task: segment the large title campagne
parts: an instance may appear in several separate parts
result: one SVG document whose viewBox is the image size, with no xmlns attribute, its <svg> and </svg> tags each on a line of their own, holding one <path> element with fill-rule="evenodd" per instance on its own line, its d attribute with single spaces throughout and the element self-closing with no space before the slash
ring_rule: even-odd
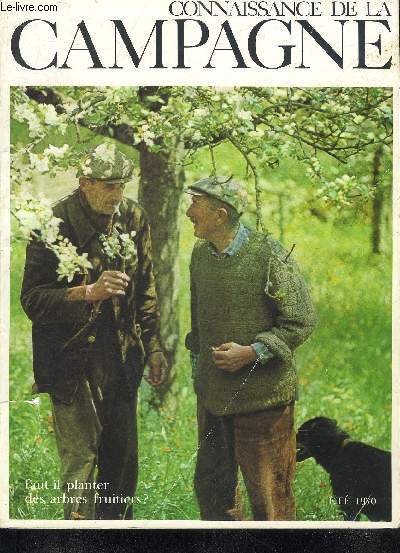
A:
<svg viewBox="0 0 400 553">
<path fill-rule="evenodd" d="M 11 37 L 11 52 L 15 62 L 25 69 L 36 71 L 57 68 L 120 69 L 124 68 L 181 69 L 196 68 L 213 69 L 230 66 L 234 69 L 258 68 L 276 70 L 291 66 L 296 69 L 308 69 L 312 67 L 314 54 L 322 55 L 340 69 L 346 68 L 346 61 L 350 60 L 354 69 L 390 69 L 392 65 L 391 51 L 393 42 L 391 20 L 393 8 L 389 2 L 333 1 L 329 3 L 316 1 L 280 2 L 254 1 L 241 2 L 217 1 L 174 0 L 170 3 L 165 17 L 139 26 L 134 33 L 128 31 L 129 21 L 121 19 L 109 19 L 103 22 L 101 40 L 95 35 L 99 25 L 83 19 L 76 22 L 69 37 L 60 39 L 62 20 L 40 17 L 27 19 L 13 29 Z M 38 6 L 20 3 L 8 4 L 1 2 L 1 11 L 37 11 Z M 37 45 L 44 53 L 31 59 Z M 329 34 L 320 22 L 329 19 Z M 109 39 L 106 55 L 100 50 Z"/>
</svg>

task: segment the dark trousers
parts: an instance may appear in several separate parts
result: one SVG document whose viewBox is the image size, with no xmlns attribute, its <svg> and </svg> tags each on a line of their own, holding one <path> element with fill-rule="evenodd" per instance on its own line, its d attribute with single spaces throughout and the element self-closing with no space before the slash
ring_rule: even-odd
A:
<svg viewBox="0 0 400 553">
<path fill-rule="evenodd" d="M 137 398 L 127 394 L 125 380 L 118 370 L 118 364 L 105 349 L 91 352 L 88 364 L 72 404 L 68 405 L 52 399 L 52 403 L 55 433 L 61 464 L 61 483 L 62 487 L 65 519 L 115 519 L 132 518 L 132 503 L 137 483 L 138 465 L 136 413 Z"/>
<path fill-rule="evenodd" d="M 194 483 L 202 520 L 241 520 L 243 515 L 238 492 L 238 467 L 241 470 L 252 509 L 254 520 L 295 520 L 295 501 L 292 488 L 295 472 L 295 460 L 296 450 L 294 426 L 294 404 L 281 407 L 247 414 L 217 417 L 213 415 L 201 406 L 198 406 L 198 421 L 199 443 Z"/>
</svg>

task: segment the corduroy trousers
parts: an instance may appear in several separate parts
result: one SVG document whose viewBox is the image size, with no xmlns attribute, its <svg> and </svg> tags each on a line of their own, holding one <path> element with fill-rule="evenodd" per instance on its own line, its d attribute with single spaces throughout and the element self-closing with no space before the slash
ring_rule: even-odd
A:
<svg viewBox="0 0 400 553">
<path fill-rule="evenodd" d="M 292 486 L 295 474 L 296 450 L 294 423 L 294 403 L 282 407 L 260 411 L 243 415 L 215 416 L 198 404 L 198 435 L 199 443 L 194 483 L 202 520 L 243 520 L 242 508 L 238 491 L 238 467 L 241 470 L 252 510 L 254 520 L 295 520 L 295 502 Z"/>
<path fill-rule="evenodd" d="M 138 474 L 138 451 L 136 413 L 137 398 L 128 394 L 124 377 L 118 370 L 118 365 L 112 355 L 112 348 L 105 346 L 90 352 L 89 361 L 72 404 L 68 405 L 52 399 L 52 407 L 56 440 L 61 464 L 61 488 L 65 519 L 102 519 L 106 520 L 132 518 L 132 502 L 136 487 Z"/>
</svg>

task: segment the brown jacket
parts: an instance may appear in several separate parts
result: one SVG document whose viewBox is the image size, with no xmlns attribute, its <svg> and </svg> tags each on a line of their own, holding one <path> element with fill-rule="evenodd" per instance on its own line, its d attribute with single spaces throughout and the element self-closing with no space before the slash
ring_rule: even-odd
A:
<svg viewBox="0 0 400 553">
<path fill-rule="evenodd" d="M 83 301 L 67 301 L 67 289 L 82 284 L 84 276 L 78 275 L 72 282 L 58 281 L 56 272 L 58 261 L 54 253 L 45 247 L 41 241 L 34 240 L 27 247 L 25 269 L 21 294 L 21 302 L 24 310 L 32 322 L 33 368 L 38 391 L 51 393 L 54 397 L 66 403 L 72 402 L 78 383 L 80 375 L 84 369 L 89 352 L 96 340 L 99 319 L 94 313 L 93 305 Z M 144 213 L 137 203 L 124 198 L 120 206 L 120 212 L 115 218 L 113 232 L 122 233 L 136 231 L 135 241 L 138 257 L 127 262 L 124 269 L 131 279 L 125 296 L 107 301 L 116 344 L 117 360 L 125 374 L 128 388 L 132 393 L 136 390 L 143 373 L 145 355 L 161 350 L 159 331 L 159 316 L 151 256 L 150 229 Z M 62 219 L 59 232 L 76 246 L 79 253 L 87 252 L 94 268 L 89 270 L 85 283 L 95 282 L 102 270 L 122 267 L 110 266 L 102 250 L 98 232 L 87 215 L 80 194 L 78 189 L 74 193 L 58 202 L 53 209 L 54 215 Z"/>
</svg>

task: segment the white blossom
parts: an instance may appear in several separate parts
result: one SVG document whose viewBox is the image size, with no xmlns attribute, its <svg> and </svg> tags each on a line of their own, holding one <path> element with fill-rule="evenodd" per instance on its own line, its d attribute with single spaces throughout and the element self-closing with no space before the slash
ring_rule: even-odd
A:
<svg viewBox="0 0 400 553">
<path fill-rule="evenodd" d="M 30 152 L 29 156 L 32 169 L 33 169 L 41 173 L 44 173 L 49 171 L 49 161 L 47 157 L 45 156 L 39 156 L 31 152 Z"/>
<path fill-rule="evenodd" d="M 136 245 L 133 238 L 136 236 L 136 231 L 131 231 L 130 233 L 112 234 L 109 237 L 103 234 L 99 236 L 102 243 L 102 248 L 109 261 L 113 261 L 119 258 L 124 261 L 132 260 L 136 257 L 137 253 Z"/>
<path fill-rule="evenodd" d="M 113 163 L 113 161 L 115 157 L 115 145 L 111 143 L 103 143 L 96 147 L 94 151 L 94 155 L 99 158 L 106 163 Z"/>
<path fill-rule="evenodd" d="M 44 116 L 44 123 L 50 126 L 57 126 L 59 122 L 59 116 L 56 111 L 54 106 L 52 105 L 42 105 L 41 108 L 42 112 Z"/>
<path fill-rule="evenodd" d="M 252 121 L 252 113 L 249 111 L 242 110 L 238 110 L 237 113 L 237 117 L 243 120 L 248 121 Z"/>
<path fill-rule="evenodd" d="M 209 110 L 206 108 L 196 108 L 193 112 L 193 116 L 201 118 L 202 117 L 208 117 L 210 114 Z"/>
<path fill-rule="evenodd" d="M 69 148 L 69 144 L 65 144 L 61 147 L 57 147 L 51 144 L 44 150 L 43 154 L 46 156 L 50 155 L 56 158 L 59 158 L 65 155 L 65 154 Z"/>
<path fill-rule="evenodd" d="M 195 131 L 192 136 L 192 141 L 195 142 L 201 141 L 203 138 L 202 134 L 199 130 L 195 130 Z"/>
<path fill-rule="evenodd" d="M 252 137 L 253 138 L 257 139 L 262 137 L 263 135 L 264 137 L 264 132 L 262 129 L 259 129 L 255 130 L 249 131 L 248 135 Z"/>
<path fill-rule="evenodd" d="M 59 260 L 59 264 L 57 269 L 58 279 L 66 278 L 70 283 L 76 273 L 82 273 L 92 266 L 90 262 L 87 258 L 87 254 L 78 255 L 77 249 L 67 238 L 63 238 L 59 233 L 59 227 L 61 219 L 54 216 L 51 208 L 51 204 L 49 200 L 45 198 L 36 198 L 26 193 L 22 192 L 12 196 L 13 213 L 18 221 L 20 234 L 26 239 L 31 239 L 32 235 L 36 235 L 47 247 L 53 251 Z"/>
<path fill-rule="evenodd" d="M 92 267 L 91 263 L 87 258 L 88 253 L 83 253 L 82 255 L 78 255 L 76 246 L 75 246 L 67 239 L 65 238 L 54 244 L 52 248 L 59 260 L 59 263 L 57 268 L 58 280 L 66 278 L 68 282 L 71 282 L 76 273 L 81 273 Z"/>
</svg>

